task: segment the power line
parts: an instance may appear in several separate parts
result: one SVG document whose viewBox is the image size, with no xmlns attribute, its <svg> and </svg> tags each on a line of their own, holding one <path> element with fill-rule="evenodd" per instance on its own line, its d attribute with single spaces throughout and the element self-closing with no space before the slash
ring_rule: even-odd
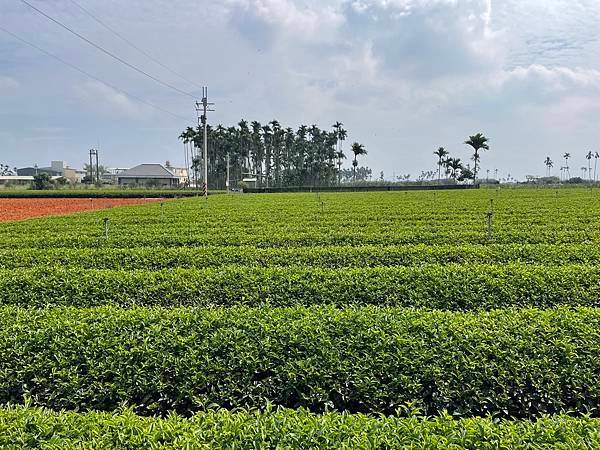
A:
<svg viewBox="0 0 600 450">
<path fill-rule="evenodd" d="M 26 0 L 19 0 L 24 4 L 37 12 L 46 18 L 69 32 L 95 48 L 128 67 L 160 84 L 173 90 L 181 94 L 195 99 L 197 97 L 188 92 L 182 90 L 148 73 L 134 65 L 128 62 L 82 35 L 47 14 L 30 3 Z"/>
<path fill-rule="evenodd" d="M 132 99 L 156 109 L 177 118 L 188 121 L 188 118 L 179 115 L 134 95 L 103 80 L 97 77 L 54 54 L 49 52 L 38 46 L 22 38 L 1 26 L 0 29 L 1 30 L 11 36 L 15 39 L 27 45 L 52 58 L 92 79 L 101 83 L 116 91 L 121 93 Z"/>
<path fill-rule="evenodd" d="M 70 0 L 74 5 L 106 29 L 123 41 L 140 53 L 155 63 L 163 68 L 196 88 L 201 89 L 202 87 L 178 72 L 172 69 L 126 38 L 95 15 L 85 8 L 75 0 Z"/>
</svg>

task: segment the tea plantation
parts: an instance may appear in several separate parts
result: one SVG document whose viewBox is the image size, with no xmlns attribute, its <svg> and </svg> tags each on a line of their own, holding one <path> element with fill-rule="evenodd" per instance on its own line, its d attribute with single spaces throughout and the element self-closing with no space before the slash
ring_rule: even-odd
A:
<svg viewBox="0 0 600 450">
<path fill-rule="evenodd" d="M 194 448 L 203 447 L 254 448 L 600 448 L 600 191 L 585 189 L 491 189 L 448 192 L 417 192 L 226 195 L 175 200 L 75 215 L 0 224 L 0 446 L 4 448 Z"/>
</svg>

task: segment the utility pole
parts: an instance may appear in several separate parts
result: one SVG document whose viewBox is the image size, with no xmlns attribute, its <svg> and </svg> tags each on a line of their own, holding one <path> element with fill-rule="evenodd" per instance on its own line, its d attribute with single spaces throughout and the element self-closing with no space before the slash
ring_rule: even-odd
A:
<svg viewBox="0 0 600 450">
<path fill-rule="evenodd" d="M 89 168 L 90 174 L 89 172 L 90 179 L 90 183 L 92 182 L 93 178 L 93 155 L 94 149 L 90 149 L 89 152 Z"/>
<path fill-rule="evenodd" d="M 90 182 L 93 182 L 95 177 L 97 183 L 99 183 L 100 179 L 99 168 L 99 161 L 98 150 L 93 148 L 89 150 L 89 162 L 90 178 Z M 96 175 L 94 178 L 94 157 L 95 157 Z"/>
<path fill-rule="evenodd" d="M 211 112 L 215 110 L 209 108 L 215 104 L 208 102 L 208 88 L 203 86 L 203 97 L 201 102 L 196 102 L 196 109 L 197 113 L 202 112 L 198 119 L 199 123 L 203 125 L 203 134 L 204 168 L 203 194 L 207 199 L 208 193 L 208 172 L 207 153 L 208 149 L 207 122 L 207 112 Z"/>
<path fill-rule="evenodd" d="M 230 188 L 230 156 L 228 151 L 227 156 L 227 171 L 226 184 L 226 188 L 227 194 L 229 194 Z"/>
</svg>

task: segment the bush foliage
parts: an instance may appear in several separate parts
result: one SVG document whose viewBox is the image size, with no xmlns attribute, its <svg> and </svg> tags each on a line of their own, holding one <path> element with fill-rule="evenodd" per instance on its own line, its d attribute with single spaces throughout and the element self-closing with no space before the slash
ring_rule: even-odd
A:
<svg viewBox="0 0 600 450">
<path fill-rule="evenodd" d="M 267 304 L 273 306 L 319 305 L 328 304 L 340 306 L 357 305 L 372 305 L 465 311 L 519 306 L 544 308 L 561 305 L 584 306 L 600 306 L 600 266 L 571 265 L 555 267 L 509 264 L 505 265 L 434 265 L 419 267 L 387 267 L 360 269 L 278 268 L 251 268 L 244 266 L 230 266 L 209 269 L 135 270 L 130 271 L 62 268 L 12 269 L 0 270 L 0 304 L 32 307 L 65 306 L 89 307 L 109 304 L 124 306 L 226 306 L 239 305 L 258 306 Z"/>
<path fill-rule="evenodd" d="M 275 410 L 264 413 L 242 410 L 232 413 L 225 411 L 212 411 L 200 413 L 189 419 L 174 415 L 162 419 L 138 417 L 130 409 L 108 414 L 96 412 L 82 414 L 67 412 L 57 413 L 42 409 L 18 407 L 0 410 L 0 447 L 9 449 L 36 448 L 58 448 L 67 450 L 85 448 L 154 448 L 301 448 L 334 449 L 409 448 L 446 449 L 476 448 L 484 450 L 507 449 L 549 449 L 600 448 L 600 419 L 559 416 L 531 421 L 495 421 L 489 418 L 455 420 L 445 415 L 434 419 L 386 417 L 375 418 L 359 414 L 354 415 L 331 412 L 316 416 L 305 410 Z"/>
<path fill-rule="evenodd" d="M 403 309 L 366 308 L 339 310 L 331 308 L 254 309 L 242 308 L 214 309 L 58 309 L 36 310 L 7 307 L 0 309 L 0 404 L 25 403 L 57 409 L 96 409 L 110 411 L 126 403 L 142 414 L 163 414 L 173 410 L 185 415 L 215 405 L 225 408 L 280 406 L 321 412 L 330 409 L 353 412 L 396 414 L 409 401 L 430 416 L 446 410 L 459 417 L 494 415 L 500 417 L 530 418 L 553 413 L 598 413 L 600 397 L 600 313 L 599 309 L 515 310 L 476 313 L 422 312 Z"/>
</svg>

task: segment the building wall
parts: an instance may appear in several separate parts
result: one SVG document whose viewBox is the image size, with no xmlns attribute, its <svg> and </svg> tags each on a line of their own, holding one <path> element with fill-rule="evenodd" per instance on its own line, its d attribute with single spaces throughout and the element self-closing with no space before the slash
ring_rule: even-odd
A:
<svg viewBox="0 0 600 450">
<path fill-rule="evenodd" d="M 152 184 L 157 185 L 163 187 L 171 187 L 179 185 L 177 179 L 164 178 L 166 179 L 158 178 L 130 178 L 118 178 L 118 184 L 125 186 L 147 186 L 148 184 Z"/>
</svg>

